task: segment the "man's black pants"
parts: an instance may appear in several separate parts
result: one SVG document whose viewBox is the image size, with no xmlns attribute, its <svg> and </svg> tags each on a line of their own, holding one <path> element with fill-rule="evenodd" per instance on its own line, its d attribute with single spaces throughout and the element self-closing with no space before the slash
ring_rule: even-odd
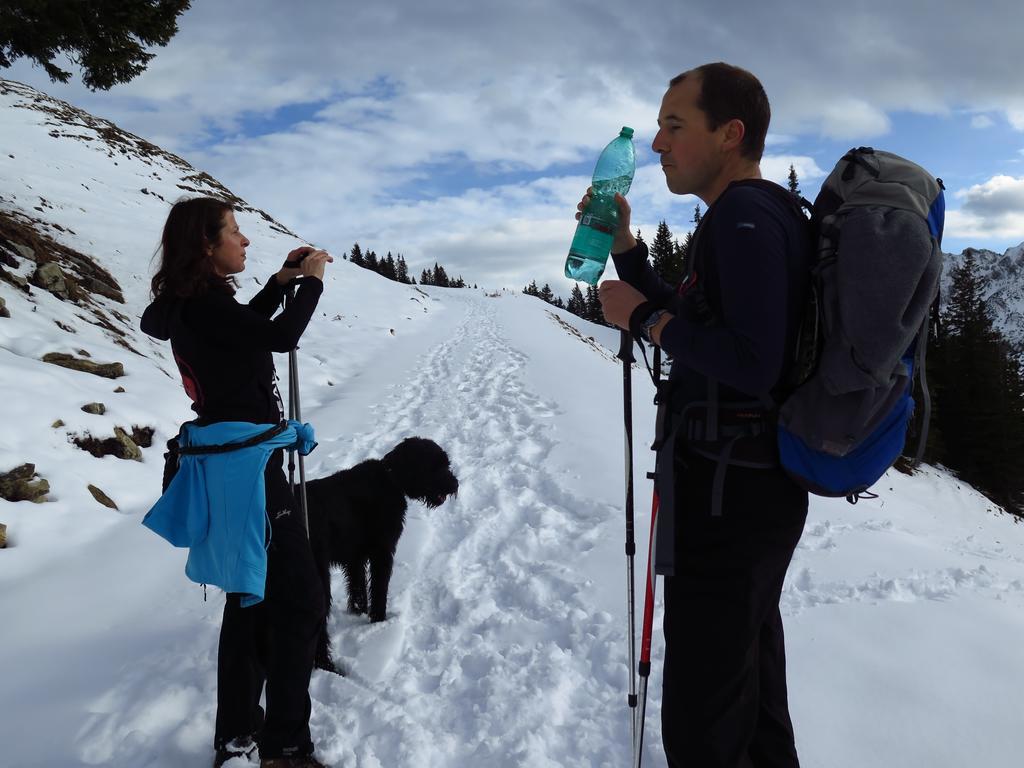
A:
<svg viewBox="0 0 1024 768">
<path fill-rule="evenodd" d="M 721 517 L 712 517 L 711 492 L 715 463 L 699 457 L 689 457 L 676 473 L 675 575 L 665 578 L 665 653 L 662 713 L 663 741 L 671 768 L 799 768 L 788 705 L 783 627 L 778 606 L 784 579 L 807 515 L 807 494 L 780 471 L 727 468 Z"/>
<path fill-rule="evenodd" d="M 228 594 L 222 622 L 218 655 L 218 679 L 215 745 L 218 749 L 233 738 L 255 735 L 259 744 L 261 757 L 312 754 L 313 748 L 308 725 L 311 708 L 308 690 L 319 633 L 325 630 L 326 600 L 298 508 L 281 467 L 283 451 L 276 451 L 265 472 L 267 507 L 271 529 L 265 599 L 252 607 L 241 608 L 238 594 Z M 266 719 L 258 702 L 266 682 Z"/>
</svg>

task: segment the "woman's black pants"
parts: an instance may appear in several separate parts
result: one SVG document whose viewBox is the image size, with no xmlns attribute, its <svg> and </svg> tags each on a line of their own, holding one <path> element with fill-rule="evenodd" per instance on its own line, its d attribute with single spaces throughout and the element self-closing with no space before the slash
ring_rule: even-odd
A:
<svg viewBox="0 0 1024 768">
<path fill-rule="evenodd" d="M 262 757 L 309 755 L 314 750 L 308 726 L 311 708 L 308 690 L 319 634 L 325 630 L 326 601 L 300 514 L 282 469 L 282 451 L 277 451 L 271 458 L 265 473 L 267 508 L 271 534 L 264 601 L 242 609 L 237 593 L 227 595 L 219 641 L 215 748 L 219 748 L 236 737 L 255 736 Z M 266 684 L 266 715 L 258 703 Z"/>
</svg>

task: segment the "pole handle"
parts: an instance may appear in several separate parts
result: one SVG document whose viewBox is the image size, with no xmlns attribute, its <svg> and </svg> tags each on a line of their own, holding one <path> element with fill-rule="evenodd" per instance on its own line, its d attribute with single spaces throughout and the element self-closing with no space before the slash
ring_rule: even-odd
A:
<svg viewBox="0 0 1024 768">
<path fill-rule="evenodd" d="M 633 338 L 628 330 L 620 329 L 620 347 L 617 358 L 623 362 L 632 365 L 635 361 L 635 357 L 633 353 Z"/>
</svg>

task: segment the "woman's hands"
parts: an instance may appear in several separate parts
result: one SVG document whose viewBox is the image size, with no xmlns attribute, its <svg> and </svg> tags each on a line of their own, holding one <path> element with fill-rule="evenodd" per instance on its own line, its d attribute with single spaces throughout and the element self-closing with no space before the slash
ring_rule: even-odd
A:
<svg viewBox="0 0 1024 768">
<path fill-rule="evenodd" d="M 333 263 L 333 258 L 325 251 L 309 246 L 303 246 L 289 252 L 285 265 L 276 273 L 275 278 L 280 285 L 285 286 L 292 280 L 299 277 L 315 277 L 323 281 L 326 263 Z M 301 258 L 301 263 L 296 267 L 291 267 L 287 264 L 298 262 Z"/>
</svg>

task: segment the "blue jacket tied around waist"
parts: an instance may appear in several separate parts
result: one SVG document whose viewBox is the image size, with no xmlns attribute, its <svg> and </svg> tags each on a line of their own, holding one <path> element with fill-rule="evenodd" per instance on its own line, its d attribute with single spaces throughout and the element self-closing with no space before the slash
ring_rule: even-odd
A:
<svg viewBox="0 0 1024 768">
<path fill-rule="evenodd" d="M 267 566 L 267 526 L 264 470 L 272 452 L 279 448 L 297 449 L 302 455 L 308 455 L 316 445 L 311 425 L 289 420 L 288 427 L 275 436 L 251 446 L 225 452 L 194 455 L 181 453 L 177 473 L 164 493 L 143 519 L 143 524 L 175 546 L 190 548 L 185 570 L 187 577 L 194 582 L 215 585 L 230 593 L 242 593 L 241 606 L 247 607 L 263 600 Z M 242 443 L 267 431 L 269 425 L 244 422 L 218 422 L 205 427 L 184 424 L 179 439 L 181 448 Z"/>
</svg>

